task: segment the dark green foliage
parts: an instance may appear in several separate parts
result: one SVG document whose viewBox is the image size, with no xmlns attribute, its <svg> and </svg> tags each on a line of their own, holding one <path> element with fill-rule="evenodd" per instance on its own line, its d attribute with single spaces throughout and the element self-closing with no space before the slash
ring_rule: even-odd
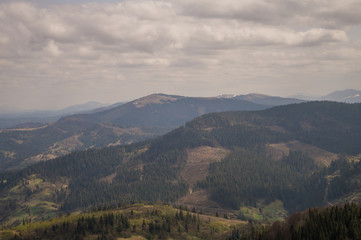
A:
<svg viewBox="0 0 361 240">
<path fill-rule="evenodd" d="M 53 123 L 33 131 L 5 131 L 1 133 L 0 144 L 0 171 L 5 170 L 19 166 L 26 158 L 44 153 L 57 143 L 70 137 L 75 137 L 83 143 L 77 146 L 78 150 L 94 147 L 103 147 L 119 141 L 122 144 L 148 139 L 165 133 L 180 126 L 186 122 L 205 113 L 225 111 L 256 110 L 266 109 L 269 106 L 265 106 L 241 100 L 216 98 L 195 98 L 158 94 L 152 96 L 146 97 L 140 100 L 142 106 L 138 106 L 138 100 L 121 105 L 107 110 L 86 114 L 78 114 L 64 117 Z M 130 134 L 126 133 L 119 134 L 119 129 L 114 131 L 114 127 L 119 128 L 138 128 L 142 131 Z M 5 151 L 16 152 L 15 156 L 9 157 L 1 151 Z M 155 98 L 163 99 L 158 102 L 153 100 Z M 167 98 L 173 99 L 168 102 Z"/>
<path fill-rule="evenodd" d="M 333 200 L 341 197 L 352 192 L 361 189 L 361 162 L 353 163 L 355 162 L 349 162 L 345 160 L 341 160 L 333 163 L 330 167 L 330 173 L 338 172 L 337 176 L 333 178 L 328 189 L 328 199 Z"/>
<path fill-rule="evenodd" d="M 227 207 L 238 209 L 241 205 L 255 206 L 258 201 L 264 199 L 269 202 L 279 199 L 285 202 L 286 208 L 290 211 L 294 211 L 298 209 L 303 209 L 314 205 L 311 204 L 323 202 L 323 193 L 326 183 L 322 175 L 313 174 L 318 168 L 312 159 L 299 152 L 292 152 L 280 161 L 275 161 L 268 158 L 262 153 L 256 153 L 248 151 L 242 149 L 238 149 L 228 156 L 222 162 L 210 164 L 210 175 L 207 180 L 199 183 L 199 187 L 206 188 L 211 194 L 212 199 Z M 309 193 L 316 193 L 318 192 L 322 193 L 312 195 Z"/>
<path fill-rule="evenodd" d="M 328 199 L 336 199 L 361 187 L 357 177 L 360 170 L 360 164 L 334 163 L 328 170 L 319 168 L 311 158 L 299 152 L 292 152 L 279 161 L 272 160 L 267 154 L 267 143 L 281 143 L 297 140 L 337 153 L 353 154 L 361 152 L 361 104 L 345 104 L 326 102 L 313 102 L 279 107 L 259 112 L 235 112 L 215 113 L 204 115 L 169 133 L 150 141 L 126 146 L 105 148 L 97 150 L 93 149 L 74 153 L 46 162 L 41 162 L 17 172 L 0 172 L 0 194 L 6 196 L 8 190 L 19 184 L 30 175 L 34 174 L 38 177 L 48 181 L 69 180 L 69 187 L 53 193 L 55 202 L 62 204 L 62 210 L 66 211 L 122 202 L 173 202 L 187 193 L 188 184 L 183 181 L 180 174 L 186 163 L 187 150 L 201 146 L 223 147 L 232 151 L 225 159 L 210 166 L 210 174 L 206 180 L 199 183 L 198 187 L 206 189 L 211 195 L 212 199 L 224 206 L 236 209 L 243 205 L 255 206 L 259 200 L 270 202 L 276 199 L 283 201 L 285 207 L 290 211 L 302 210 L 308 207 L 325 205 L 326 176 L 340 169 L 341 175 L 333 179 L 329 186 Z M 6 215 L 19 204 L 5 202 L 0 209 L 1 213 Z M 62 119 L 59 124 L 67 126 L 69 119 Z M 32 192 L 28 192 L 27 197 L 31 197 Z"/>
<path fill-rule="evenodd" d="M 14 237 L 13 239 L 34 239 L 34 237 L 37 239 L 83 239 L 89 235 L 97 235 L 100 237 L 106 237 L 106 239 L 113 239 L 113 235 L 117 232 L 118 236 L 122 236 L 122 232 L 126 231 L 130 229 L 130 224 L 129 220 L 127 216 L 122 214 L 104 213 L 99 217 L 95 217 L 94 215 L 90 217 L 83 217 L 79 218 L 74 222 L 65 221 L 59 224 L 55 224 L 50 227 L 39 229 L 35 229 L 34 233 L 28 233 L 24 236 L 21 237 L 19 236 Z"/>
<path fill-rule="evenodd" d="M 285 106 L 277 107 L 260 112 L 260 116 L 267 118 L 272 123 L 283 127 L 294 134 L 299 140 L 303 141 L 335 153 L 357 154 L 361 152 L 361 123 L 361 104 L 348 104 L 332 102 L 310 102 L 303 104 L 294 104 Z"/>
<path fill-rule="evenodd" d="M 332 102 L 309 102 L 307 103 L 287 105 L 256 112 L 237 112 L 215 113 L 205 115 L 186 125 L 195 129 L 213 128 L 216 132 L 218 128 L 224 129 L 232 136 L 242 137 L 242 132 L 255 131 L 255 138 L 262 143 L 272 141 L 281 141 L 289 139 L 296 139 L 319 147 L 328 151 L 337 153 L 356 154 L 361 152 L 361 117 L 361 104 L 348 104 Z M 282 130 L 271 130 L 275 126 L 279 127 Z M 242 142 L 244 140 L 233 140 Z M 236 132 L 232 133 L 231 128 Z M 232 145 L 232 142 L 226 145 Z M 238 130 L 240 134 L 236 133 Z"/>
<path fill-rule="evenodd" d="M 81 215 L 75 219 L 65 218 L 62 222 L 56 221 L 56 223 L 47 222 L 44 226 L 40 225 L 36 228 L 32 227 L 33 231 L 24 231 L 14 235 L 13 239 L 21 239 L 25 240 L 36 239 L 88 239 L 89 236 L 96 237 L 99 239 L 108 239 L 127 238 L 133 235 L 146 237 L 148 239 L 187 239 L 187 236 L 193 236 L 200 239 L 209 239 L 215 237 L 218 239 L 226 239 L 230 232 L 226 230 L 223 234 L 219 233 L 215 235 L 211 227 L 204 221 L 203 221 L 193 213 L 185 212 L 181 209 L 175 213 L 171 211 L 163 211 L 152 206 L 147 206 L 147 209 L 152 209 L 154 210 L 145 212 L 144 209 L 135 207 L 136 211 L 132 211 L 115 209 L 111 211 L 99 212 L 94 212 L 90 214 Z M 135 222 L 139 219 L 143 219 L 141 225 Z M 202 230 L 200 232 L 200 226 L 202 226 Z"/>
<path fill-rule="evenodd" d="M 293 239 L 297 240 L 306 239 L 361 239 L 361 206 L 354 203 L 348 203 L 343 206 L 336 206 L 318 209 L 310 209 L 303 213 L 297 213 L 289 217 L 286 222 L 280 224 L 279 222 L 275 223 L 265 235 L 262 239 Z"/>
<path fill-rule="evenodd" d="M 177 168 L 174 168 L 174 164 L 181 164 L 184 160 L 184 151 L 174 151 L 162 152 L 158 154 L 152 153 L 153 158 L 148 158 L 147 164 L 143 167 L 142 171 L 136 169 L 143 162 L 137 158 L 140 156 L 135 153 L 137 149 L 146 147 L 145 143 L 123 147 L 114 147 L 97 150 L 89 150 L 80 152 L 76 152 L 54 160 L 39 163 L 18 172 L 1 174 L 0 179 L 7 179 L 6 183 L 0 184 L 0 189 L 9 189 L 17 184 L 22 178 L 35 173 L 38 177 L 53 181 L 66 177 L 70 179 L 69 186 L 65 192 L 56 192 L 54 201 L 62 203 L 62 210 L 66 211 L 78 208 L 87 208 L 90 206 L 95 206 L 107 204 L 116 204 L 120 202 L 143 202 L 147 201 L 154 202 L 158 201 L 167 202 L 172 202 L 185 194 L 189 186 L 185 182 L 178 179 Z M 106 180 L 102 181 L 99 180 L 115 173 L 111 182 Z"/>
<path fill-rule="evenodd" d="M 236 146 L 246 148 L 255 148 L 259 146 L 263 146 L 266 143 L 270 143 L 286 141 L 289 139 L 287 135 L 272 131 L 266 128 L 245 126 L 241 125 L 237 125 L 235 126 L 230 126 L 214 129 L 211 133 L 211 137 L 215 139 L 221 146 L 228 147 L 230 148 Z"/>
</svg>

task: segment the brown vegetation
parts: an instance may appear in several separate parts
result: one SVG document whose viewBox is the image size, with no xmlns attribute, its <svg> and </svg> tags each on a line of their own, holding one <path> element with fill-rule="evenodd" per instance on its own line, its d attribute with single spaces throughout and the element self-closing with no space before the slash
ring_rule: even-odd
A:
<svg viewBox="0 0 361 240">
<path fill-rule="evenodd" d="M 319 148 L 318 147 L 294 140 L 289 142 L 269 144 L 268 147 L 268 152 L 271 156 L 273 159 L 278 160 L 282 159 L 282 157 L 288 155 L 290 151 L 298 151 L 302 152 L 310 157 L 315 159 L 317 163 L 321 166 L 329 166 L 330 163 L 338 158 L 338 155 Z"/>
<path fill-rule="evenodd" d="M 185 166 L 181 173 L 182 178 L 192 187 L 198 182 L 196 181 L 204 180 L 208 174 L 208 168 L 210 163 L 217 162 L 221 161 L 230 151 L 224 148 L 217 148 L 206 146 L 195 148 L 188 151 L 187 161 Z"/>
</svg>

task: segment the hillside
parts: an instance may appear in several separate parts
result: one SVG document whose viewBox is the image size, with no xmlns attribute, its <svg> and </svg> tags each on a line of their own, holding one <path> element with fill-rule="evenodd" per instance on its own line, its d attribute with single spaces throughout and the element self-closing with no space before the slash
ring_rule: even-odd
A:
<svg viewBox="0 0 361 240">
<path fill-rule="evenodd" d="M 268 229 L 258 233 L 256 239 L 266 239 L 270 240 L 275 239 L 361 239 L 361 222 L 360 218 L 361 210 L 360 204 L 350 203 L 346 204 L 329 207 L 317 208 L 310 209 L 306 211 L 293 214 L 287 218 L 285 222 L 276 222 Z"/>
<path fill-rule="evenodd" d="M 0 174 L 0 211 L 3 223 L 14 225 L 23 218 L 32 217 L 34 221 L 55 215 L 60 211 L 64 212 L 90 208 L 97 205 L 137 202 L 149 202 L 178 203 L 213 215 L 226 214 L 231 218 L 271 221 L 284 218 L 290 213 L 312 207 L 360 199 L 361 187 L 360 183 L 361 133 L 361 104 L 348 104 L 329 102 L 310 102 L 277 107 L 261 111 L 213 113 L 204 115 L 167 134 L 152 140 L 126 146 L 118 146 L 75 152 L 51 161 L 37 163 L 20 171 L 12 172 L 4 172 Z M 348 184 L 347 189 L 341 186 Z"/>
<path fill-rule="evenodd" d="M 0 130 L 0 170 L 14 169 L 27 166 L 36 162 L 52 159 L 56 157 L 64 155 L 73 151 L 91 148 L 98 148 L 107 146 L 127 144 L 151 138 L 165 133 L 200 115 L 211 112 L 242 110 L 257 110 L 264 109 L 267 107 L 246 101 L 229 99 L 207 98 L 195 98 L 158 94 L 154 94 L 149 96 L 135 100 L 129 103 L 99 110 L 88 114 L 80 114 L 64 117 L 55 122 L 46 125 L 29 128 L 13 129 L 6 129 Z"/>
<path fill-rule="evenodd" d="M 28 219 L 24 219 L 21 225 L 15 228 L 4 230 L 0 230 L 0 236 L 1 240 L 22 239 L 101 239 L 131 239 L 135 240 L 152 239 L 208 239 L 212 238 L 221 239 L 229 239 L 232 235 L 232 230 L 236 228 L 247 232 L 248 230 L 245 222 L 203 215 L 196 212 L 185 209 L 176 209 L 170 206 L 156 205 L 141 205 L 111 207 L 95 209 L 87 213 L 67 215 L 51 219 L 51 221 L 44 221 L 37 223 L 33 223 Z"/>
</svg>

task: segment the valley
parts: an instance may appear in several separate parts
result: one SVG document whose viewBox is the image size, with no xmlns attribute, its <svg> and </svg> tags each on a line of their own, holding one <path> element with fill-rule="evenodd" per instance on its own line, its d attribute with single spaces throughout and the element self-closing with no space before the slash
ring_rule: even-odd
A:
<svg viewBox="0 0 361 240">
<path fill-rule="evenodd" d="M 52 159 L 76 151 L 85 149 L 128 144 L 156 137 L 176 128 L 198 116 L 203 114 L 212 112 L 244 110 L 259 110 L 267 108 L 268 106 L 258 104 L 242 100 L 217 98 L 196 98 L 158 94 L 153 94 L 124 104 L 112 106 L 89 113 L 85 114 L 77 114 L 63 117 L 54 122 L 33 128 L 25 128 L 3 129 L 0 133 L 0 171 L 4 170 L 22 168 L 37 162 Z"/>
<path fill-rule="evenodd" d="M 293 212 L 328 203 L 337 204 L 351 199 L 357 201 L 359 195 L 358 174 L 359 162 L 356 154 L 360 152 L 361 131 L 360 105 L 325 102 L 312 102 L 277 107 L 261 111 L 228 112 L 206 114 L 191 121 L 167 134 L 154 139 L 128 145 L 107 147 L 74 152 L 50 161 L 36 163 L 19 171 L 1 172 L 0 177 L 0 200 L 3 225 L 16 226 L 22 218 L 46 219 L 60 212 L 70 212 L 89 209 L 94 206 L 136 202 L 162 203 L 183 205 L 214 216 L 226 214 L 233 219 L 272 221 L 286 216 Z M 339 188 L 345 184 L 349 185 L 340 192 Z M 343 160 L 345 155 L 354 160 Z"/>
<path fill-rule="evenodd" d="M 336 240 L 361 239 L 361 0 L 336 1 L 254 0 L 250 1 L 132 0 L 1 0 L 0 8 L 0 240 L 215 240 Z"/>
<path fill-rule="evenodd" d="M 66 135 L 70 132 L 77 135 L 69 136 L 61 141 L 62 146 L 67 146 L 72 153 L 62 152 L 63 156 L 39 162 L 40 158 L 31 160 L 27 159 L 29 165 L 23 164 L 21 169 L 0 172 L 0 209 L 2 226 L 13 229 L 31 222 L 35 223 L 53 219 L 64 213 L 76 214 L 88 212 L 95 208 L 122 206 L 136 203 L 165 205 L 185 208 L 206 216 L 225 219 L 244 226 L 249 226 L 243 222 L 262 224 L 271 224 L 276 221 L 282 221 L 291 214 L 316 206 L 331 206 L 361 201 L 361 160 L 361 124 L 361 104 L 349 104 L 330 102 L 308 102 L 281 106 L 255 111 L 231 111 L 201 115 L 166 134 L 148 140 L 120 145 L 111 143 L 106 146 L 73 151 L 72 145 L 83 146 L 86 132 L 77 132 L 78 126 L 83 129 L 97 129 L 98 125 L 118 132 L 118 138 L 122 133 L 133 134 L 141 132 L 140 127 L 131 127 L 127 130 L 121 127 L 103 123 L 89 122 L 82 116 L 71 116 L 60 120 L 55 124 L 49 126 L 59 133 Z M 175 102 L 174 98 L 160 98 L 154 96 L 150 98 L 158 104 L 161 100 Z M 153 104 L 144 103 L 144 99 L 135 104 L 139 110 Z M 53 145 L 53 151 L 62 151 L 59 143 Z M 227 234 L 235 234 L 235 229 L 227 228 Z M 109 236 L 121 235 L 109 229 Z M 43 131 L 47 128 L 41 128 L 33 131 Z M 248 230 L 242 230 L 244 234 L 249 234 Z M 144 232 L 135 236 L 145 236 Z"/>
</svg>

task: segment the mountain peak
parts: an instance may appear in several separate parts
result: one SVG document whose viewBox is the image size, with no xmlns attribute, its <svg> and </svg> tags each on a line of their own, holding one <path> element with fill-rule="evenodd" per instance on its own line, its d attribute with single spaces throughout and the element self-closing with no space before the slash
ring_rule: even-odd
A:
<svg viewBox="0 0 361 240">
<path fill-rule="evenodd" d="M 321 100 L 336 101 L 341 102 L 352 103 L 356 103 L 361 102 L 361 91 L 353 89 L 345 89 L 347 90 L 336 91 L 329 94 L 321 98 Z"/>
<path fill-rule="evenodd" d="M 162 104 L 166 102 L 170 102 L 175 101 L 181 98 L 180 96 L 169 95 L 163 94 L 152 94 L 135 100 L 131 102 L 131 103 L 135 105 L 136 108 L 141 108 L 149 104 Z"/>
</svg>

